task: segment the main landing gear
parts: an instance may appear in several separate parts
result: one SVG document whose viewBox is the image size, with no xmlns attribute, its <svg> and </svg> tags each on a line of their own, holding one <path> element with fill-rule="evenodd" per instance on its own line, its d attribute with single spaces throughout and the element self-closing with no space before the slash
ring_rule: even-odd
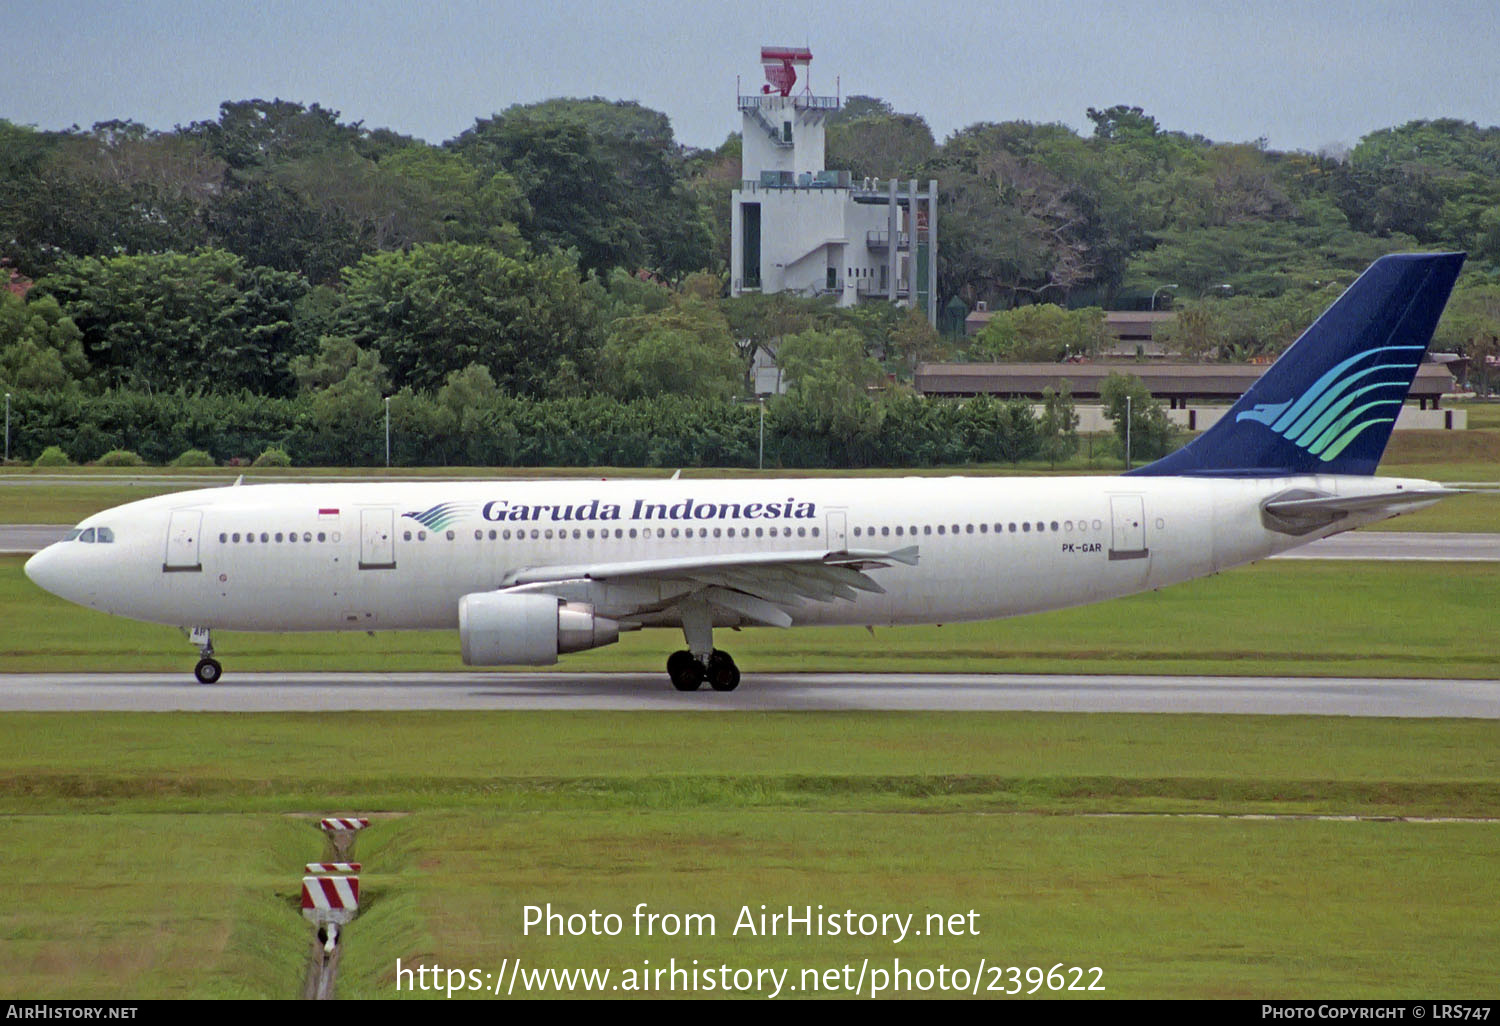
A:
<svg viewBox="0 0 1500 1026">
<path fill-rule="evenodd" d="M 678 691 L 696 691 L 706 681 L 714 691 L 727 692 L 735 690 L 740 683 L 740 672 L 730 655 L 724 651 L 715 649 L 711 651 L 706 664 L 688 650 L 678 650 L 667 660 L 667 671 L 673 685 Z"/>
<path fill-rule="evenodd" d="M 740 681 L 740 672 L 729 654 L 712 647 L 712 620 L 709 608 L 701 602 L 685 602 L 679 608 L 683 630 L 689 648 L 673 653 L 667 662 L 667 671 L 674 688 L 680 691 L 696 691 L 706 681 L 714 691 L 727 692 L 735 690 Z"/>
<path fill-rule="evenodd" d="M 194 670 L 194 674 L 199 683 L 205 685 L 217 684 L 222 674 L 222 665 L 212 657 L 214 652 L 210 628 L 194 627 L 190 634 L 190 641 L 199 646 L 201 657 Z"/>
</svg>

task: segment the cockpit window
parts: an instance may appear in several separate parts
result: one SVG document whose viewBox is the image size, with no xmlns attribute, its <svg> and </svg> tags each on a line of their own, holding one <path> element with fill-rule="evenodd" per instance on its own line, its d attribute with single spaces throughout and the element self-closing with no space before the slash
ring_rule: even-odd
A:
<svg viewBox="0 0 1500 1026">
<path fill-rule="evenodd" d="M 79 537 L 78 541 L 85 543 L 94 543 L 96 539 L 96 533 L 94 528 L 84 529 Z"/>
<path fill-rule="evenodd" d="M 97 530 L 97 539 L 99 543 L 112 543 L 115 539 L 112 529 L 105 527 L 99 527 Z"/>
<path fill-rule="evenodd" d="M 63 540 L 64 541 L 73 541 L 79 538 L 83 532 L 81 529 L 74 528 L 68 531 Z"/>
</svg>

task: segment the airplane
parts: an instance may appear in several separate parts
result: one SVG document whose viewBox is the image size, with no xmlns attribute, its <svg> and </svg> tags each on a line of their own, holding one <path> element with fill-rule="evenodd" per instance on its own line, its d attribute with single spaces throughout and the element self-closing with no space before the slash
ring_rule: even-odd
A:
<svg viewBox="0 0 1500 1026">
<path fill-rule="evenodd" d="M 668 679 L 680 691 L 736 689 L 741 674 L 730 654 L 714 646 L 716 628 L 922 624 L 994 619 L 1102 601 L 1212 574 L 1428 505 L 1456 492 L 1431 481 L 1372 477 L 1464 259 L 1464 253 L 1386 255 L 1372 264 L 1211 428 L 1163 459 L 1120 475 L 1016 478 L 460 481 L 235 485 L 167 494 L 129 503 L 89 517 L 26 563 L 24 572 L 39 586 L 80 606 L 185 629 L 201 654 L 194 675 L 204 685 L 221 680 L 210 632 L 456 629 L 465 665 L 550 665 L 561 655 L 611 644 L 624 632 L 644 628 L 680 628 L 687 646 L 667 658 Z"/>
</svg>

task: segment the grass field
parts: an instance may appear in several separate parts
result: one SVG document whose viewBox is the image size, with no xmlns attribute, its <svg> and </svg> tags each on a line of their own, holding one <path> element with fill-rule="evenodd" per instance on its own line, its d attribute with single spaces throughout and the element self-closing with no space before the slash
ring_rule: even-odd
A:
<svg viewBox="0 0 1500 1026">
<path fill-rule="evenodd" d="M 308 932 L 294 909 L 301 863 L 323 854 L 310 820 L 323 813 L 372 814 L 375 824 L 359 839 L 364 912 L 348 933 L 340 996 L 393 997 L 395 961 L 494 971 L 509 957 L 536 968 L 639 968 L 643 961 L 796 969 L 901 962 L 908 967 L 1075 964 L 1102 967 L 1108 997 L 1485 996 L 1500 926 L 1481 912 L 1499 897 L 1491 868 L 1500 812 L 1500 726 L 1485 722 L 1246 717 L 1007 714 L 369 714 L 343 716 L 335 726 L 315 715 L 11 714 L 0 716 L 0 802 L 8 870 L 0 880 L 0 987 L 26 996 L 289 996 L 297 993 Z M 978 936 L 888 939 L 729 936 L 740 905 L 888 912 L 977 912 Z M 715 914 L 714 938 L 551 938 L 522 934 L 522 905 L 551 903 L 562 912 L 653 910 Z M 1246 813 L 1468 818 L 1443 823 L 1221 818 Z"/>
<path fill-rule="evenodd" d="M 1078 609 L 985 623 L 879 629 L 872 635 L 858 628 L 752 629 L 720 637 L 746 673 L 791 670 L 1224 674 L 1491 678 L 1500 664 L 1500 637 L 1488 623 L 1500 603 L 1500 571 L 1491 564 L 1386 563 L 1270 561 L 1170 588 Z M 196 654 L 174 628 L 138 623 L 79 608 L 41 591 L 23 577 L 21 557 L 0 557 L 0 672 L 190 670 Z M 426 632 L 263 634 L 215 632 L 216 650 L 228 673 L 250 670 L 461 670 L 456 630 Z M 682 637 L 675 630 L 625 634 L 618 645 L 563 657 L 559 670 L 659 670 Z"/>
</svg>

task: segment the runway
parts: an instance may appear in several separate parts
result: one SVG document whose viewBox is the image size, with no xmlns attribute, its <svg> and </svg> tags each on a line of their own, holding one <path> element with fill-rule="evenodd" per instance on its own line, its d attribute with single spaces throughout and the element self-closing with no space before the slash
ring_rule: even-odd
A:
<svg viewBox="0 0 1500 1026">
<path fill-rule="evenodd" d="M 878 710 L 1110 712 L 1500 718 L 1500 680 L 1447 680 L 1260 677 L 1166 677 L 1099 675 L 795 674 L 746 674 L 738 691 L 678 693 L 660 673 L 436 673 L 414 674 L 342 673 L 235 673 L 231 665 L 220 685 L 197 686 L 186 665 L 179 674 L 0 674 L 0 711 L 136 711 L 335 712 L 365 710 L 561 710 L 830 711 Z"/>
<path fill-rule="evenodd" d="M 1396 532 L 1360 532 L 1348 533 L 1314 542 L 1301 549 L 1273 558 L 1288 559 L 1348 559 L 1390 561 L 1500 561 L 1500 534 Z M 0 524 L 0 555 L 29 555 L 62 538 L 70 527 L 64 525 Z"/>
</svg>

